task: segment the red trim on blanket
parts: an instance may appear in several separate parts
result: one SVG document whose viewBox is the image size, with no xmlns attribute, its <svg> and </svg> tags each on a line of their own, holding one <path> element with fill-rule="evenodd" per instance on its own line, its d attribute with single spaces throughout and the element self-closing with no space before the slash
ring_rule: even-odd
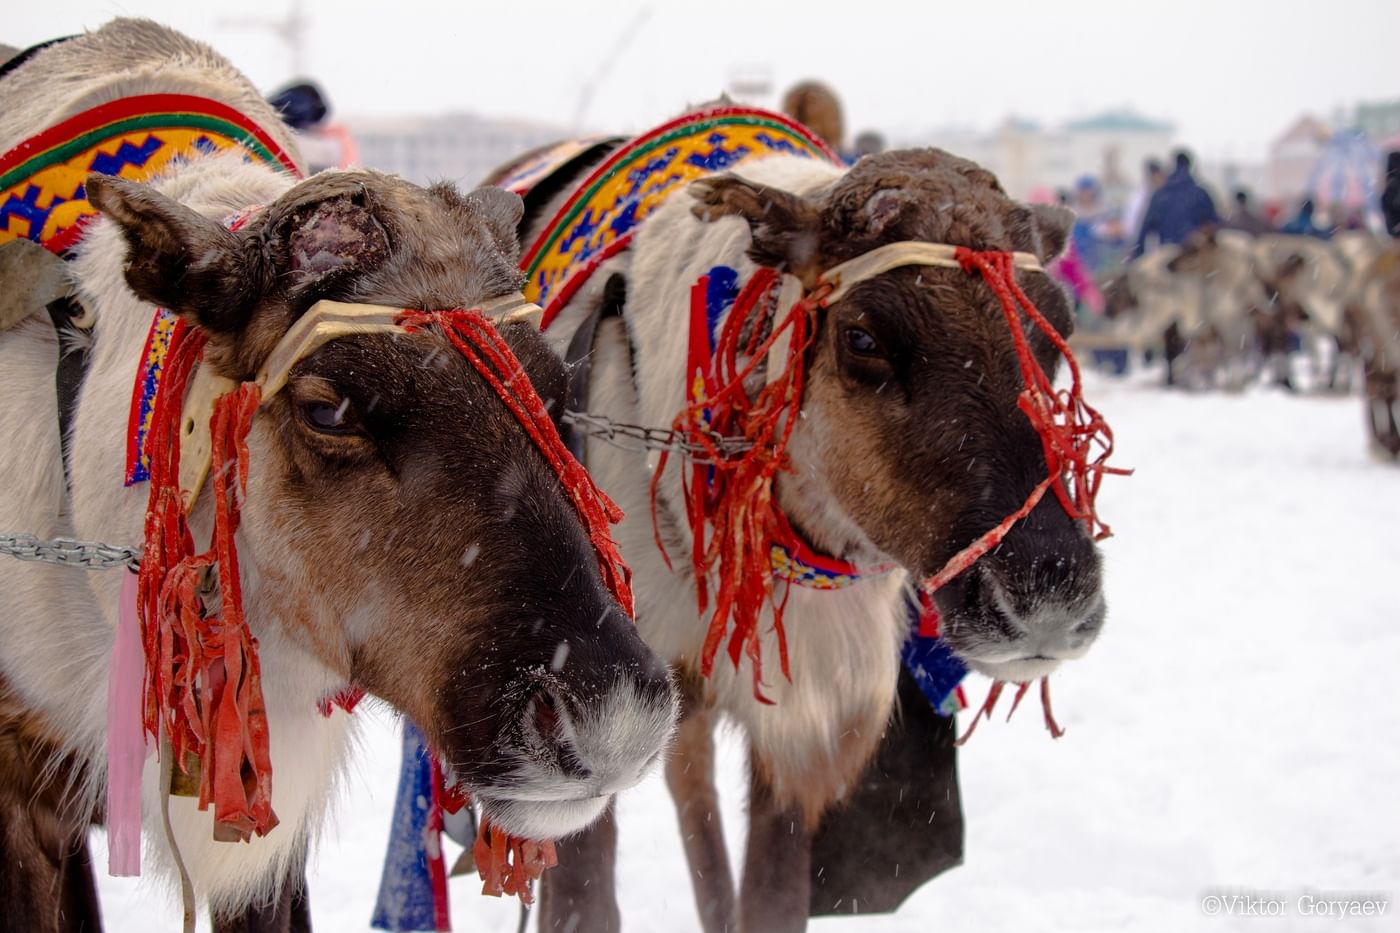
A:
<svg viewBox="0 0 1400 933">
<path fill-rule="evenodd" d="M 270 151 L 293 176 L 301 177 L 300 171 L 293 160 L 262 127 L 234 108 L 215 100 L 199 96 L 180 94 L 150 94 L 127 97 L 91 108 L 65 120 L 25 140 L 0 157 L 0 174 L 51 148 L 68 141 L 78 135 L 124 118 L 155 113 L 189 113 L 206 115 L 229 121 L 247 132 Z"/>
</svg>

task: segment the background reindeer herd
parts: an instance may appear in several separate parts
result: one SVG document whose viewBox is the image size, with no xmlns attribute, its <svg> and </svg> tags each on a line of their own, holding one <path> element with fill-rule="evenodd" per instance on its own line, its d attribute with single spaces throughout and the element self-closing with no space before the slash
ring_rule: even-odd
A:
<svg viewBox="0 0 1400 933">
<path fill-rule="evenodd" d="M 1400 432 L 1397 428 L 1397 374 L 1400 370 L 1400 296 L 1395 243 L 1366 231 L 1341 231 L 1329 240 L 1274 232 L 1254 236 L 1239 230 L 1214 227 L 1197 231 L 1181 245 L 1164 245 L 1147 253 L 1107 282 L 1105 320 L 1076 343 L 1121 370 L 1129 359 L 1164 357 L 1167 385 L 1198 391 L 1212 389 L 1239 391 L 1250 385 L 1277 385 L 1291 391 L 1362 394 L 1373 447 L 1383 457 L 1400 459 Z"/>
</svg>

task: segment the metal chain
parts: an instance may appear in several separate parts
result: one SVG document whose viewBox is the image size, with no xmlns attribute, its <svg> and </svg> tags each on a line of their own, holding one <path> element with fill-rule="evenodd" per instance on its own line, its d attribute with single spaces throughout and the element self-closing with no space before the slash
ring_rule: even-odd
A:
<svg viewBox="0 0 1400 933">
<path fill-rule="evenodd" d="M 710 461 L 712 449 L 717 449 L 725 455 L 741 454 L 752 445 L 742 438 L 723 436 L 715 432 L 704 432 L 714 448 L 686 439 L 686 435 L 669 429 L 651 428 L 619 422 L 605 416 L 571 410 L 564 413 L 562 420 L 581 429 L 584 433 L 624 450 L 668 450 L 701 463 Z M 134 548 L 70 539 L 41 539 L 31 534 L 0 533 L 0 554 L 26 561 L 51 563 L 91 570 L 108 570 L 121 568 L 139 571 L 141 551 Z"/>
<path fill-rule="evenodd" d="M 681 454 L 697 462 L 710 462 L 712 449 L 717 449 L 726 455 L 741 454 L 753 445 L 743 438 L 720 435 L 716 432 L 703 432 L 714 448 L 687 439 L 687 435 L 669 429 L 651 428 L 619 422 L 602 415 L 568 410 L 562 416 L 562 422 L 581 428 L 584 433 L 624 450 L 665 450 Z"/>
<path fill-rule="evenodd" d="M 21 560 L 51 563 L 91 570 L 105 570 L 125 568 L 135 571 L 139 570 L 141 551 L 136 549 L 99 543 L 62 539 L 43 540 L 29 534 L 16 534 L 0 533 L 0 554 L 8 555 Z"/>
</svg>

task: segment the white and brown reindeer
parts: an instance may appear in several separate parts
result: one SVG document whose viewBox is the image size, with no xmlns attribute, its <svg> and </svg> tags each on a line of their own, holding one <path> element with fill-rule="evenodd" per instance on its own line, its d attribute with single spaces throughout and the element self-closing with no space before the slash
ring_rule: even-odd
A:
<svg viewBox="0 0 1400 933">
<path fill-rule="evenodd" d="M 330 340 L 291 364 L 280 392 L 268 389 L 246 439 L 246 494 L 225 499 L 242 507 L 237 533 L 243 607 L 260 662 L 275 827 L 243 844 L 214 841 L 214 816 L 188 797 L 169 797 L 170 834 L 199 897 L 209 904 L 218 929 L 287 930 L 307 923 L 300 871 L 352 749 L 353 718 L 317 709 L 347 687 L 381 698 L 421 727 L 446 766 L 503 832 L 540 840 L 581 829 L 656 762 L 674 727 L 677 697 L 664 664 L 642 640 L 605 581 L 608 571 L 570 488 L 496 388 L 450 343 L 443 316 L 407 328 L 394 324 Z M 304 182 L 233 151 L 185 157 L 151 186 L 92 175 L 85 196 L 105 215 L 90 222 L 64 275 L 81 314 L 90 360 L 65 439 L 54 385 L 61 339 L 42 311 L 0 333 L 0 370 L 9 386 L 0 413 L 0 531 L 140 545 L 149 500 L 145 485 L 122 488 L 131 390 L 157 305 L 206 338 L 202 368 L 247 386 L 296 322 L 329 300 L 421 310 L 468 308 L 518 292 L 517 197 L 495 189 L 463 194 L 444 184 L 426 190 L 372 171 L 322 173 Z M 118 621 L 122 572 L 101 574 L 4 559 L 0 564 L 0 928 L 38 933 L 100 928 L 86 845 L 88 826 L 103 815 L 108 662 Z M 41 51 L 3 78 L 0 153 L 65 118 L 132 95 L 191 94 L 237 109 L 290 154 L 289 135 L 249 82 L 209 48 L 147 21 L 120 21 Z M 498 334 L 544 400 L 563 398 L 565 367 L 528 323 L 501 323 Z M 143 778 L 146 856 L 153 874 L 172 879 L 176 869 L 160 821 L 165 789 L 151 758 Z M 212 475 L 189 517 L 196 541 L 209 537 L 214 489 L 233 481 Z M 252 205 L 264 207 L 235 231 L 221 220 Z"/>
<path fill-rule="evenodd" d="M 1356 274 L 1356 281 L 1348 296 L 1347 318 L 1352 324 L 1356 349 L 1363 368 L 1363 401 L 1370 437 L 1368 445 L 1373 455 L 1383 459 L 1400 462 L 1400 248 L 1393 244 L 1380 250 L 1374 258 Z"/>
<path fill-rule="evenodd" d="M 678 668 L 685 696 L 679 739 L 667 767 L 704 929 L 764 933 L 805 928 L 809 906 L 810 834 L 824 812 L 854 786 L 891 718 L 910 580 L 925 580 L 1043 489 L 1048 473 L 1041 439 L 1017 404 L 1026 386 L 1008 321 L 990 284 L 952 260 L 953 247 L 1014 252 L 1020 269 L 1033 270 L 1061 253 L 1072 221 L 1068 210 L 1018 204 L 979 166 L 935 149 L 870 155 L 848 170 L 810 152 L 778 152 L 690 182 L 629 228 L 653 181 L 686 176 L 690 165 L 725 168 L 762 138 L 756 131 L 738 145 L 724 139 L 722 106 L 690 155 L 662 129 L 657 148 L 608 176 L 607 146 L 548 179 L 542 204 L 527 198 L 523 242 L 540 244 L 554 217 L 574 211 L 558 242 L 590 241 L 592 275 L 558 289 L 546 309 L 545 336 L 564 348 L 593 326 L 586 410 L 624 424 L 667 427 L 703 407 L 689 392 L 697 303 L 725 268 L 737 287 L 774 268 L 796 279 L 809 296 L 830 286 L 833 270 L 850 260 L 884 262 L 893 243 L 922 256 L 849 273 L 843 287 L 812 309 L 799 413 L 785 419 L 793 431 L 772 494 L 797 546 L 873 572 L 823 590 L 777 582 L 765 558 L 755 585 L 782 604 L 786 646 L 781 646 L 769 603 L 749 638 L 705 675 L 716 641 L 710 612 L 698 608 L 689 510 L 707 467 L 671 462 L 659 476 L 651 515 L 654 459 L 590 438 L 585 462 L 602 487 L 626 509 L 618 540 L 635 573 L 639 629 L 649 644 Z M 986 555 L 935 593 L 944 637 L 971 667 L 998 681 L 1027 683 L 1086 653 L 1106 618 L 1099 555 L 1087 529 L 1048 494 Z M 561 866 L 544 878 L 539 929 L 617 930 L 621 922 L 612 883 L 616 828 L 610 816 L 561 846 Z M 713 776 L 712 726 L 722 714 L 747 735 L 751 778 L 747 850 L 738 892 L 723 843 Z M 773 385 L 777 366 L 759 343 L 791 305 L 785 296 L 735 330 L 755 366 L 743 382 L 751 398 Z M 1057 285 L 1039 271 L 1019 271 L 1014 279 L 1061 336 L 1073 327 L 1067 301 Z M 591 179 L 625 187 L 618 214 L 577 206 Z M 1029 348 L 1044 372 L 1053 373 L 1059 355 L 1046 334 L 1033 328 Z M 611 224 L 631 237 L 625 251 L 590 238 Z M 741 299 L 701 326 L 727 333 Z M 501 170 L 492 180 L 509 184 L 527 168 Z M 779 119 L 759 114 L 753 118 L 771 136 Z M 710 580 L 710 609 L 724 589 Z"/>
</svg>

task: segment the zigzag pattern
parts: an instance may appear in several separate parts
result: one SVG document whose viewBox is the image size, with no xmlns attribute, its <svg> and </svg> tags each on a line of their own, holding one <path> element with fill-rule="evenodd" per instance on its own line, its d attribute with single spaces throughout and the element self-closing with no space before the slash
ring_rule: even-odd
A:
<svg viewBox="0 0 1400 933">
<path fill-rule="evenodd" d="M 23 192 L 11 195 L 6 201 L 0 204 L 0 230 L 14 232 L 16 236 L 24 235 L 27 239 L 36 240 L 54 206 L 40 208 L 36 202 L 43 190 L 34 185 L 27 185 Z M 21 228 L 15 226 L 12 218 L 28 221 L 27 231 L 21 233 Z"/>
<path fill-rule="evenodd" d="M 129 166 L 142 167 L 149 161 L 152 156 L 162 148 L 163 142 L 152 133 L 137 147 L 126 140 L 121 143 L 114 154 L 109 155 L 99 151 L 95 153 L 88 167 L 88 171 L 108 175 L 119 175 L 123 169 Z"/>
<path fill-rule="evenodd" d="M 780 153 L 837 160 L 810 132 L 778 115 L 744 108 L 720 108 L 692 113 L 631 141 L 595 169 L 532 245 L 523 262 L 527 275 L 526 296 L 546 307 L 543 324 L 547 326 L 566 300 L 604 257 L 626 248 L 637 225 L 671 195 L 691 181 L 766 154 Z"/>
<path fill-rule="evenodd" d="M 46 190 L 51 196 L 47 205 L 39 205 L 39 199 L 46 189 L 29 182 L 21 192 L 13 193 L 0 206 L 0 229 L 39 242 L 52 213 L 68 202 L 85 200 L 85 187 L 80 181 L 67 195 L 52 189 Z M 119 175 L 126 168 L 142 168 L 165 145 L 155 134 L 148 134 L 139 145 L 123 140 L 114 153 L 106 153 L 96 148 L 83 154 L 91 159 L 84 170 L 70 162 L 68 168 L 79 169 L 82 176 L 92 171 L 107 175 Z M 27 232 L 21 234 L 12 217 L 29 222 Z"/>
</svg>

